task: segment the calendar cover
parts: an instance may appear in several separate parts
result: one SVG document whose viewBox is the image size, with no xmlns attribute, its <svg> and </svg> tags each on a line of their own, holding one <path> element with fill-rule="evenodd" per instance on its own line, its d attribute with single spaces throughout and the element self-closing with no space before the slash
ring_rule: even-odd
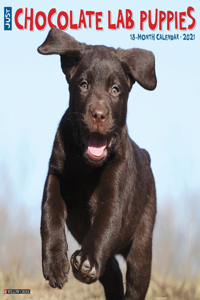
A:
<svg viewBox="0 0 200 300">
<path fill-rule="evenodd" d="M 42 273 L 40 226 L 41 218 L 41 203 L 48 165 L 56 132 L 60 121 L 69 105 L 70 91 L 65 77 L 63 64 L 59 56 L 65 46 L 65 33 L 72 37 L 69 53 L 73 53 L 76 42 L 89 45 L 103 45 L 117 49 L 143 49 L 152 52 L 155 58 L 155 70 L 157 85 L 152 88 L 147 88 L 146 81 L 148 76 L 144 79 L 139 75 L 131 75 L 133 85 L 129 94 L 127 106 L 127 126 L 130 137 L 139 147 L 147 150 L 151 158 L 151 167 L 155 178 L 157 199 L 157 214 L 153 238 L 153 255 L 150 285 L 145 299 L 197 299 L 199 294 L 200 258 L 200 245 L 198 233 L 200 218 L 200 157 L 199 153 L 200 143 L 199 133 L 200 125 L 200 78 L 199 71 L 200 63 L 199 52 L 200 46 L 199 37 L 200 5 L 198 1 L 146 1 L 120 1 L 110 2 L 103 0 L 99 2 L 89 1 L 26 1 L 2 0 L 0 6 L 0 35 L 1 39 L 0 58 L 1 95 L 0 100 L 0 201 L 1 216 L 0 221 L 0 293 L 2 299 L 12 299 L 12 294 L 26 294 L 19 297 L 26 299 L 112 299 L 104 295 L 104 289 L 98 280 L 90 285 L 81 283 L 75 279 L 70 269 L 68 280 L 61 289 L 50 287 Z M 66 227 L 66 234 L 68 242 L 68 258 L 81 247 L 73 238 Z M 117 257 L 123 277 L 124 292 L 127 288 L 128 275 L 126 261 L 119 255 Z M 38 51 L 38 47 L 44 43 L 51 29 L 54 35 L 49 35 L 50 43 L 55 48 Z M 138 55 L 133 57 L 138 68 L 144 70 L 148 68 L 146 60 L 141 61 Z M 104 118 L 104 111 L 100 110 L 94 118 Z M 124 299 L 144 299 L 135 297 L 126 295 Z M 131 68 L 132 62 L 131 57 L 125 63 Z M 96 156 L 101 155 L 96 152 L 90 147 Z M 113 93 L 119 92 L 114 86 Z M 107 180 L 113 180 L 111 175 Z M 124 177 L 124 184 L 128 179 Z"/>
</svg>

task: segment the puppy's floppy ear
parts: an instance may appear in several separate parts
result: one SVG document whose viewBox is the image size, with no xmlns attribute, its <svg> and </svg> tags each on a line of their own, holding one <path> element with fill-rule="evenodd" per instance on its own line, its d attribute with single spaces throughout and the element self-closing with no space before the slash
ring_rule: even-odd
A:
<svg viewBox="0 0 200 300">
<path fill-rule="evenodd" d="M 144 88 L 148 90 L 153 90 L 156 88 L 157 82 L 155 71 L 155 59 L 153 53 L 150 51 L 145 50 L 137 48 L 130 49 L 124 50 L 118 47 L 117 52 L 118 58 L 119 58 L 122 64 L 124 70 L 128 75 L 130 79 L 132 85 L 136 81 Z"/>
<path fill-rule="evenodd" d="M 37 48 L 39 53 L 44 55 L 59 54 L 61 57 L 61 66 L 63 71 L 66 76 L 68 81 L 69 81 L 72 67 L 78 64 L 81 59 L 81 49 L 84 45 L 75 40 L 75 39 L 68 34 L 54 27 L 49 31 L 49 32 L 47 37 L 43 44 Z"/>
</svg>

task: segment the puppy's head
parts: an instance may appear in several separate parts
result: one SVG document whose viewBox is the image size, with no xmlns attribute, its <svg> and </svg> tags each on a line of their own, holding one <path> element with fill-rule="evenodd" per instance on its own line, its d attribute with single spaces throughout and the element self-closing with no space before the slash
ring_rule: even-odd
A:
<svg viewBox="0 0 200 300">
<path fill-rule="evenodd" d="M 155 64 L 154 55 L 149 51 L 135 48 L 126 50 L 110 48 L 103 46 L 93 46 L 80 43 L 72 37 L 56 28 L 52 28 L 49 33 L 44 43 L 38 48 L 38 52 L 45 55 L 52 54 L 59 54 L 61 57 L 61 66 L 64 73 L 69 84 L 70 98 L 69 111 L 73 126 L 75 135 L 78 139 L 79 144 L 88 163 L 94 166 L 99 166 L 103 164 L 108 156 L 115 151 L 115 147 L 117 139 L 126 123 L 128 93 L 136 80 L 140 85 L 146 89 L 151 90 L 155 89 L 156 85 Z"/>
</svg>

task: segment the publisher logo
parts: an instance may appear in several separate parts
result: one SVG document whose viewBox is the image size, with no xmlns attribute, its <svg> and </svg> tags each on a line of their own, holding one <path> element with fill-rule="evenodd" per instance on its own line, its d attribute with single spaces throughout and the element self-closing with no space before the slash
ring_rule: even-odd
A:
<svg viewBox="0 0 200 300">
<path fill-rule="evenodd" d="M 30 294 L 30 289 L 4 289 L 4 294 Z"/>
<path fill-rule="evenodd" d="M 4 30 L 12 30 L 12 7 L 4 7 Z"/>
</svg>

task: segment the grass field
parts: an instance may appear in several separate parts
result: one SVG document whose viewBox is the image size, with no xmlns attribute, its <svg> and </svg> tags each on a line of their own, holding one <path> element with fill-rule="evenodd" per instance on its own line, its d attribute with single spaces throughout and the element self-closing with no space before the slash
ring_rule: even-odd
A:
<svg viewBox="0 0 200 300">
<path fill-rule="evenodd" d="M 79 282 L 71 276 L 68 283 L 64 286 L 62 290 L 56 289 L 51 288 L 47 282 L 44 279 L 41 274 L 37 277 L 24 277 L 12 272 L 12 275 L 8 276 L 1 274 L 0 279 L 0 299 L 6 300 L 15 299 L 45 300 L 49 299 L 50 300 L 92 300 L 96 299 L 101 300 L 105 299 L 103 289 L 99 282 L 89 285 L 83 284 Z M 173 278 L 166 280 L 160 279 L 158 275 L 157 275 L 156 279 L 153 274 L 151 282 L 146 299 L 147 300 L 200 300 L 200 278 L 197 277 L 192 279 L 182 280 L 173 280 Z M 24 289 L 30 289 L 32 294 L 28 295 L 4 295 L 4 288 L 9 289 L 13 289 L 17 288 Z"/>
</svg>

